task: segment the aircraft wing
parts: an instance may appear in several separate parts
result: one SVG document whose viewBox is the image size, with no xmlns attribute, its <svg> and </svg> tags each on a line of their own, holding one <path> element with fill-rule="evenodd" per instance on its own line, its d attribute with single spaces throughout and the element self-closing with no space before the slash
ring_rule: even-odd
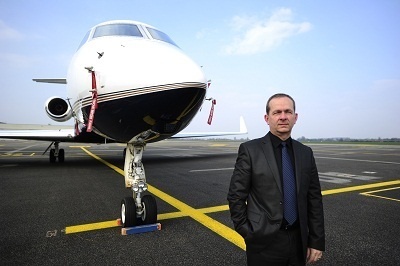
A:
<svg viewBox="0 0 400 266">
<path fill-rule="evenodd" d="M 0 124 L 0 138 L 16 139 L 35 140 L 58 141 L 66 142 L 69 141 L 73 141 L 75 135 L 73 126 L 67 126 L 45 125 L 33 125 L 11 124 Z"/>
<path fill-rule="evenodd" d="M 247 127 L 245 123 L 244 119 L 241 115 L 240 120 L 240 127 L 239 132 L 189 132 L 185 133 L 185 132 L 178 133 L 175 135 L 170 138 L 187 138 L 206 137 L 224 136 L 233 135 L 243 135 L 248 133 Z"/>
</svg>

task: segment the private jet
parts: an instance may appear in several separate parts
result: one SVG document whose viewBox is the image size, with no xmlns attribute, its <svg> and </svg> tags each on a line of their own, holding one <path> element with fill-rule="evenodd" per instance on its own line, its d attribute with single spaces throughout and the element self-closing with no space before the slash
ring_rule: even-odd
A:
<svg viewBox="0 0 400 266">
<path fill-rule="evenodd" d="M 64 122 L 74 118 L 74 125 L 69 128 L 14 130 L 0 130 L 0 138 L 43 140 L 52 142 L 48 149 L 51 163 L 64 162 L 64 150 L 58 146 L 62 142 L 103 143 L 109 142 L 126 143 L 124 168 L 125 186 L 132 191 L 132 197 L 126 197 L 121 202 L 121 222 L 123 227 L 130 227 L 142 224 L 152 224 L 157 222 L 157 206 L 154 196 L 144 193 L 147 189 L 146 177 L 142 157 L 146 144 L 170 138 L 197 137 L 247 134 L 243 118 L 240 118 L 240 131 L 235 132 L 184 133 L 180 132 L 187 127 L 201 107 L 206 98 L 206 92 L 210 84 L 200 67 L 181 50 L 167 34 L 152 26 L 141 22 L 126 20 L 115 20 L 98 24 L 88 31 L 70 62 L 66 78 L 50 79 L 32 79 L 37 82 L 66 84 L 67 98 L 50 97 L 45 104 L 45 111 L 50 118 L 58 122 Z"/>
</svg>

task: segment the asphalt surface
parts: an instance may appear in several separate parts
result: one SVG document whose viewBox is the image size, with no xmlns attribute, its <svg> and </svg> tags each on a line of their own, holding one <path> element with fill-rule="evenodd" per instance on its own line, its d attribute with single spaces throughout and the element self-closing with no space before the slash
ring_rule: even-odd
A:
<svg viewBox="0 0 400 266">
<path fill-rule="evenodd" d="M 143 158 L 150 190 L 156 197 L 162 230 L 141 234 L 123 235 L 115 220 L 119 217 L 121 200 L 132 193 L 124 187 L 124 179 L 120 172 L 123 168 L 122 145 L 115 144 L 99 145 L 89 145 L 62 143 L 66 155 L 65 162 L 50 164 L 48 154 L 42 155 L 49 143 L 44 142 L 0 140 L 0 265 L 246 265 L 245 252 L 239 238 L 233 232 L 226 197 L 239 142 L 214 141 L 170 140 L 148 145 Z M 400 145 L 320 145 L 310 145 L 314 151 L 322 185 L 326 225 L 327 248 L 322 260 L 313 265 L 400 265 Z"/>
</svg>

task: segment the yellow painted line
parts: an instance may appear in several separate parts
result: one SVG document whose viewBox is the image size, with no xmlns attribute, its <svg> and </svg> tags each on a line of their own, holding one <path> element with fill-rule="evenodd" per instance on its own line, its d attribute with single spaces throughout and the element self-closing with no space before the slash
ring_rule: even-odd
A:
<svg viewBox="0 0 400 266">
<path fill-rule="evenodd" d="M 95 223 L 85 224 L 81 225 L 69 226 L 65 228 L 65 234 L 69 234 L 83 232 L 89 231 L 102 229 L 115 227 L 119 226 L 119 225 L 116 219 L 112 221 L 108 221 Z"/>
<path fill-rule="evenodd" d="M 224 147 L 228 145 L 226 144 L 212 144 L 208 146 L 212 147 Z"/>
<path fill-rule="evenodd" d="M 378 190 L 370 191 L 362 193 L 359 194 L 375 193 L 379 192 L 392 190 L 399 189 L 400 187 L 393 187 L 389 188 L 383 189 Z"/>
<path fill-rule="evenodd" d="M 124 176 L 124 171 L 116 166 L 113 166 L 115 165 L 109 163 L 98 156 L 94 154 L 88 150 L 87 151 L 86 147 L 81 146 L 80 148 L 86 152 L 89 155 L 99 161 L 106 165 L 110 168 L 112 169 L 118 173 Z"/>
<path fill-rule="evenodd" d="M 381 196 L 372 194 L 362 194 L 362 195 L 366 196 L 379 198 L 387 200 L 395 201 L 400 202 L 400 200 L 398 199 L 397 199 L 386 197 Z"/>
<path fill-rule="evenodd" d="M 65 229 L 65 234 L 69 234 L 78 233 L 89 231 L 98 230 L 117 227 L 121 226 L 118 222 L 117 218 L 116 220 L 92 223 L 77 225 L 71 226 L 67 226 Z M 159 214 L 157 218 L 159 220 L 163 220 L 182 217 L 187 216 L 181 212 L 171 212 L 173 213 Z"/>
<path fill-rule="evenodd" d="M 161 214 L 158 214 L 157 219 L 158 220 L 166 220 L 170 219 L 179 218 L 187 216 L 183 213 L 179 211 L 175 212 Z"/>
<path fill-rule="evenodd" d="M 192 207 L 176 199 L 169 195 L 154 187 L 149 185 L 149 191 L 156 196 L 178 209 L 192 218 L 205 226 L 216 233 L 244 250 L 245 250 L 245 244 L 243 238 L 235 231 L 229 227 L 211 218 L 200 211 L 195 209 Z"/>
<path fill-rule="evenodd" d="M 199 211 L 203 212 L 204 213 L 211 213 L 216 212 L 225 211 L 229 210 L 229 206 L 227 205 L 220 205 L 222 206 L 218 206 L 206 208 L 199 209 Z"/>
<path fill-rule="evenodd" d="M 71 148 L 89 148 L 92 146 L 87 146 L 77 145 L 79 146 L 75 145 L 68 146 Z"/>
<path fill-rule="evenodd" d="M 219 206 L 204 208 L 197 209 L 197 212 L 198 211 L 205 214 L 210 213 L 211 213 L 230 210 L 228 205 L 222 205 L 220 206 Z M 188 216 L 188 214 L 186 214 L 180 211 L 176 212 L 174 212 L 162 214 L 158 214 L 157 219 L 159 220 L 163 220 L 177 218 Z"/>
<path fill-rule="evenodd" d="M 154 187 L 148 184 L 148 191 L 169 204 L 182 212 L 186 215 L 192 218 L 205 226 L 211 230 L 244 250 L 245 250 L 245 243 L 242 237 L 235 231 L 229 227 L 211 218 L 200 211 L 192 207 Z M 85 148 L 81 147 L 87 154 L 107 165 L 109 167 L 124 176 L 124 171 L 121 169 L 111 164 L 92 153 Z"/>
<path fill-rule="evenodd" d="M 98 230 L 116 227 L 120 226 L 120 224 L 118 224 L 117 220 L 112 220 L 110 221 L 98 222 L 78 225 L 68 226 L 65 229 L 65 234 L 69 234 L 78 233 L 89 231 Z M 158 214 L 157 219 L 158 220 L 164 220 L 183 217 L 188 216 L 181 212 L 170 212 L 172 213 Z"/>
<path fill-rule="evenodd" d="M 120 226 L 116 219 L 111 221 L 99 222 L 79 225 L 69 226 L 68 225 L 65 229 L 65 234 L 70 234 L 83 232 L 104 229 L 111 228 Z M 158 214 L 157 219 L 158 220 L 164 220 L 176 218 L 187 217 L 188 215 L 182 212 L 170 212 L 172 213 Z M 203 213 L 209 213 L 229 210 L 229 206 L 227 205 L 221 205 L 223 206 L 219 206 L 199 209 L 197 210 Z"/>
<path fill-rule="evenodd" d="M 400 180 L 393 180 L 395 181 L 390 181 L 386 182 L 376 183 L 364 185 L 354 186 L 336 189 L 334 189 L 322 191 L 322 195 L 328 195 L 341 193 L 350 192 L 361 190 L 369 189 L 374 188 L 387 186 L 396 185 L 400 184 Z"/>
<path fill-rule="evenodd" d="M 384 191 L 392 190 L 396 189 L 400 189 L 400 187 L 393 187 L 391 188 L 383 189 L 379 190 L 364 192 L 365 193 L 360 193 L 361 195 L 373 197 L 389 200 L 400 202 L 400 199 L 393 198 L 387 197 L 377 195 L 373 194 L 376 193 Z"/>
</svg>

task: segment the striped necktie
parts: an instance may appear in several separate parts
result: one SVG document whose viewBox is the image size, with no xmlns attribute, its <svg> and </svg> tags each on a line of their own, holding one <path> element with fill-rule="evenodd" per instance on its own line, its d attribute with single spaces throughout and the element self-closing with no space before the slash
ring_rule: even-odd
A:
<svg viewBox="0 0 400 266">
<path fill-rule="evenodd" d="M 295 177 L 293 167 L 287 148 L 286 143 L 282 141 L 282 166 L 283 180 L 284 202 L 284 217 L 291 226 L 297 219 L 297 208 L 296 185 Z"/>
</svg>

